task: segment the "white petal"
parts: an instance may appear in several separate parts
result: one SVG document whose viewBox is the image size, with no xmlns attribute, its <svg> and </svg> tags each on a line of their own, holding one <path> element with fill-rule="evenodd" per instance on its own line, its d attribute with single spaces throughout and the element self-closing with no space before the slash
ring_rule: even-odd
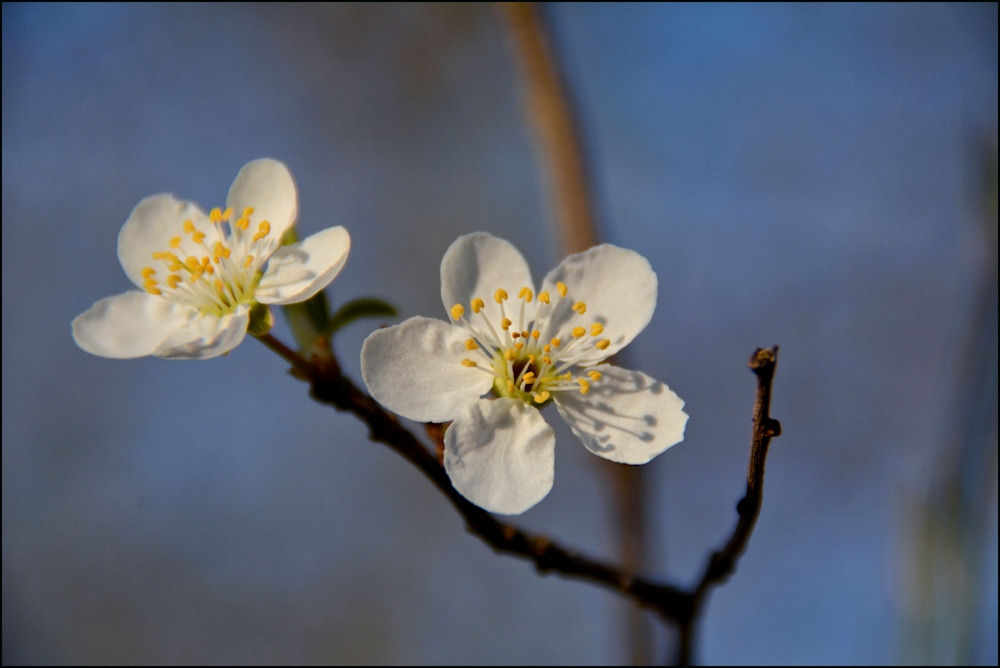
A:
<svg viewBox="0 0 1000 668">
<path fill-rule="evenodd" d="M 288 304 L 303 301 L 313 296 L 331 282 L 341 270 L 346 262 L 350 248 L 350 238 L 344 227 L 333 227 L 312 235 L 297 243 L 279 248 L 268 260 L 268 267 L 255 292 L 255 297 L 260 303 L 277 304 Z"/>
<path fill-rule="evenodd" d="M 253 208 L 247 233 L 252 234 L 257 232 L 262 221 L 267 221 L 270 226 L 270 232 L 262 242 L 263 248 L 259 254 L 263 257 L 269 256 L 279 245 L 284 232 L 292 225 L 297 215 L 297 190 L 293 179 L 287 167 L 281 162 L 268 158 L 248 162 L 239 172 L 228 193 L 227 206 L 233 209 L 231 223 L 237 221 L 247 208 Z"/>
<path fill-rule="evenodd" d="M 473 325 L 480 326 L 479 316 L 474 317 L 470 309 L 471 300 L 478 297 L 484 301 L 487 316 L 496 328 L 500 320 L 500 309 L 493 296 L 498 289 L 505 289 L 510 299 L 505 305 L 507 315 L 519 326 L 520 300 L 516 297 L 523 286 L 534 291 L 534 284 L 526 261 L 517 249 L 506 241 L 481 232 L 461 236 L 449 247 L 441 262 L 441 294 L 445 308 L 448 313 L 456 303 L 462 304 L 466 310 L 466 317 L 472 319 Z M 524 317 L 530 321 L 534 316 L 537 302 L 533 300 Z"/>
<path fill-rule="evenodd" d="M 444 465 L 454 487 L 471 502 L 491 512 L 510 515 L 522 513 L 536 504 L 548 494 L 553 486 L 555 435 L 538 410 L 518 400 L 517 399 L 482 400 L 466 405 L 445 433 Z"/>
<path fill-rule="evenodd" d="M 361 353 L 362 375 L 372 397 L 388 409 L 404 417 L 420 422 L 446 422 L 454 419 L 463 405 L 476 401 L 492 387 L 493 376 L 479 369 L 462 366 L 463 358 L 482 359 L 481 355 L 465 349 L 464 343 L 468 336 L 465 330 L 434 319 L 414 317 L 398 325 L 377 330 L 365 340 Z M 484 359 L 480 364 L 486 366 Z"/>
<path fill-rule="evenodd" d="M 132 291 L 98 301 L 90 310 L 75 318 L 72 325 L 74 339 L 79 347 L 92 354 L 112 358 L 134 358 L 153 354 L 165 339 L 174 332 L 187 326 L 198 314 L 197 310 L 148 293 Z"/>
<path fill-rule="evenodd" d="M 162 282 L 169 272 L 163 262 L 152 258 L 153 252 L 172 252 L 181 258 L 190 255 L 200 258 L 211 255 L 210 249 L 215 242 L 225 240 L 217 226 L 210 223 L 207 216 L 193 203 L 179 200 L 168 194 L 161 194 L 145 198 L 133 210 L 118 235 L 118 257 L 126 274 L 137 286 L 142 287 L 146 279 L 141 274 L 144 267 L 152 267 L 157 273 L 152 277 Z M 195 244 L 184 230 L 185 220 L 191 220 L 196 230 L 206 234 L 202 244 Z M 169 248 L 170 238 L 181 237 L 180 249 Z"/>
<path fill-rule="evenodd" d="M 682 440 L 688 416 L 682 410 L 684 402 L 665 385 L 640 372 L 626 370 L 608 365 L 596 367 L 603 375 L 601 379 L 592 383 L 589 393 L 585 395 L 575 392 L 559 392 L 554 396 L 559 413 L 569 424 L 574 432 L 591 452 L 612 461 L 629 464 L 644 464 L 671 446 Z"/>
<path fill-rule="evenodd" d="M 245 336 L 249 320 L 249 308 L 245 305 L 241 305 L 236 312 L 220 317 L 209 315 L 203 315 L 193 320 L 185 327 L 174 332 L 163 341 L 154 354 L 159 357 L 169 359 L 209 359 L 226 353 L 239 344 Z"/>
<path fill-rule="evenodd" d="M 560 300 L 550 320 L 549 332 L 543 333 L 543 339 L 556 336 L 559 331 L 578 324 L 586 326 L 597 321 L 605 326 L 601 337 L 612 341 L 604 351 L 597 350 L 579 363 L 584 365 L 606 359 L 629 343 L 644 329 L 651 319 L 656 306 L 658 285 L 657 278 L 648 261 L 636 252 L 605 244 L 566 258 L 546 276 L 541 289 L 556 295 L 556 282 L 564 282 L 568 289 L 567 298 Z M 581 317 L 571 310 L 572 304 L 583 301 L 586 305 L 586 313 Z"/>
</svg>

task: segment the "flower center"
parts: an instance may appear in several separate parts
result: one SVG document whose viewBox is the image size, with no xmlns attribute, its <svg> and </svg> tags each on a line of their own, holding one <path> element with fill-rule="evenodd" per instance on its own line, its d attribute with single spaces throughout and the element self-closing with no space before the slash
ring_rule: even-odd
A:
<svg viewBox="0 0 1000 668">
<path fill-rule="evenodd" d="M 465 317 L 465 306 L 456 303 L 451 310 L 452 321 L 463 326 L 471 335 L 464 345 L 471 355 L 461 360 L 462 365 L 479 369 L 494 376 L 493 390 L 494 396 L 515 398 L 540 407 L 551 401 L 554 393 L 564 391 L 589 392 L 591 385 L 603 376 L 600 372 L 591 370 L 574 377 L 571 368 L 582 359 L 593 359 L 595 351 L 604 351 L 610 346 L 610 339 L 600 338 L 604 331 L 604 325 L 598 321 L 583 327 L 587 304 L 568 300 L 569 289 L 561 281 L 557 285 L 558 297 L 553 301 L 548 292 L 538 294 L 534 317 L 527 321 L 525 315 L 527 305 L 532 303 L 534 296 L 530 288 L 523 286 L 518 295 L 520 302 L 518 328 L 513 328 L 514 322 L 508 315 L 504 304 L 509 298 L 505 290 L 499 288 L 492 297 L 499 304 L 500 322 L 490 322 L 483 300 L 477 297 L 470 302 L 470 310 L 480 317 L 475 323 Z M 553 314 L 565 312 L 570 303 L 573 313 L 547 341 L 540 334 L 549 328 Z"/>
<path fill-rule="evenodd" d="M 158 271 L 151 265 L 142 269 L 145 291 L 195 307 L 204 313 L 220 316 L 234 312 L 239 305 L 252 302 L 254 293 L 261 276 L 260 267 L 269 254 L 266 247 L 272 226 L 266 220 L 259 223 L 256 232 L 251 234 L 248 230 L 253 209 L 248 206 L 236 222 L 228 223 L 233 212 L 231 208 L 223 211 L 219 208 L 212 209 L 209 216 L 210 223 L 217 225 L 225 241 L 215 241 L 210 247 L 205 241 L 206 233 L 197 229 L 190 219 L 183 222 L 183 234 L 190 237 L 191 244 L 183 244 L 183 236 L 172 237 L 169 241 L 169 250 L 152 252 L 152 260 L 166 270 L 166 276 L 162 281 L 156 277 Z M 188 255 L 181 246 L 191 249 L 192 243 L 197 250 Z"/>
</svg>

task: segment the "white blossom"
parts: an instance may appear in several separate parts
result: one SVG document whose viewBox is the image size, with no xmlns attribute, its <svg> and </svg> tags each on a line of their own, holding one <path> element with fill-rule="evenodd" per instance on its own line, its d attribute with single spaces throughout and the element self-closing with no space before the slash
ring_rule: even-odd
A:
<svg viewBox="0 0 1000 668">
<path fill-rule="evenodd" d="M 142 289 L 103 299 L 72 322 L 74 340 L 83 350 L 103 357 L 130 358 L 151 355 L 165 358 L 206 359 L 226 353 L 240 343 L 247 331 L 251 307 L 257 304 L 290 304 L 308 299 L 329 284 L 346 263 L 351 241 L 344 227 L 331 227 L 292 245 L 281 246 L 281 238 L 297 217 L 297 190 L 291 175 L 283 163 L 270 159 L 259 159 L 246 164 L 240 171 L 230 189 L 225 209 L 215 208 L 207 215 L 194 204 L 163 193 L 143 199 L 134 209 L 118 235 L 118 256 L 128 278 Z"/>
<path fill-rule="evenodd" d="M 519 515 L 545 497 L 553 485 L 555 435 L 539 410 L 551 403 L 590 452 L 619 463 L 642 465 L 682 439 L 688 416 L 682 410 L 684 403 L 671 389 L 642 373 L 601 363 L 633 340 L 649 323 L 657 301 L 657 278 L 647 260 L 635 252 L 605 244 L 568 257 L 546 276 L 537 294 L 526 261 L 512 244 L 482 232 L 457 238 L 441 261 L 441 294 L 450 322 L 415 316 L 399 325 L 375 331 L 365 340 L 361 357 L 362 373 L 373 398 L 403 417 L 422 422 L 452 422 L 445 434 L 444 465 L 453 484 L 467 499 L 492 512 Z"/>
</svg>

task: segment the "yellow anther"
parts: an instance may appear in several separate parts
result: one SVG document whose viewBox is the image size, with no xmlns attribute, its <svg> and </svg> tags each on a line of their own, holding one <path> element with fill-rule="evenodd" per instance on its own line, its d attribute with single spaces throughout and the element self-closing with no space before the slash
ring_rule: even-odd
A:
<svg viewBox="0 0 1000 668">
<path fill-rule="evenodd" d="M 206 266 L 202 266 L 202 270 L 211 275 L 215 273 L 215 268 L 210 265 Z"/>
<path fill-rule="evenodd" d="M 523 377 L 523 381 L 525 385 L 531 384 L 535 381 L 536 377 L 534 373 L 529 371 Z"/>
<path fill-rule="evenodd" d="M 466 358 L 461 361 L 463 366 L 470 367 L 476 367 L 477 363 L 470 359 Z"/>
<path fill-rule="evenodd" d="M 222 212 L 221 216 L 221 220 L 228 221 L 232 215 L 233 211 L 232 207 L 228 207 Z"/>
<path fill-rule="evenodd" d="M 610 343 L 611 343 L 609 339 L 602 339 L 595 344 L 595 348 L 596 347 L 601 350 L 605 350 L 609 347 Z"/>
<path fill-rule="evenodd" d="M 542 361 L 543 363 L 547 365 L 551 365 L 553 363 L 552 362 L 551 358 L 547 356 L 543 356 Z"/>
<path fill-rule="evenodd" d="M 526 331 L 522 331 L 524 332 L 521 332 L 521 336 L 526 339 L 530 336 L 530 332 Z"/>
<path fill-rule="evenodd" d="M 516 350 L 512 349 L 505 350 L 504 356 L 505 360 L 513 362 L 517 356 Z"/>
<path fill-rule="evenodd" d="M 508 331 L 512 323 L 512 321 L 511 320 L 507 318 L 503 318 L 501 322 L 501 326 L 503 330 Z"/>
<path fill-rule="evenodd" d="M 547 353 L 550 353 L 551 351 L 551 347 L 550 345 L 547 345 L 543 346 L 543 351 Z"/>
<path fill-rule="evenodd" d="M 222 218 L 222 210 L 217 207 L 212 209 L 211 210 L 209 216 L 210 222 L 217 223 L 221 222 Z"/>
<path fill-rule="evenodd" d="M 249 226 L 249 218 L 245 216 L 237 220 L 235 224 L 236 227 L 242 230 L 247 230 Z"/>
<path fill-rule="evenodd" d="M 178 236 L 179 237 L 172 237 L 169 241 L 169 246 L 174 249 L 179 249 L 181 244 L 182 238 Z"/>
<path fill-rule="evenodd" d="M 567 286 L 561 282 L 557 282 L 557 290 L 559 293 L 560 297 L 565 297 L 567 293 Z"/>
<path fill-rule="evenodd" d="M 541 404 L 546 402 L 550 398 L 550 394 L 548 391 L 544 391 L 539 395 L 537 394 L 533 396 L 533 400 L 537 403 Z"/>
<path fill-rule="evenodd" d="M 252 215 L 254 211 L 254 207 L 246 207 L 242 213 L 241 218 L 247 218 L 247 219 Z"/>
<path fill-rule="evenodd" d="M 478 348 L 478 344 L 476 342 L 474 338 L 470 338 L 465 342 L 465 346 L 467 350 L 474 350 Z"/>
<path fill-rule="evenodd" d="M 266 237 L 269 233 L 271 229 L 269 222 L 265 220 L 261 222 L 258 226 L 258 230 L 256 234 L 252 237 L 252 241 L 257 241 Z"/>
<path fill-rule="evenodd" d="M 249 268 L 252 264 L 254 260 L 254 256 L 253 255 L 249 255 L 244 262 L 244 268 Z"/>
<path fill-rule="evenodd" d="M 512 338 L 516 339 L 520 337 L 520 333 L 516 332 L 513 332 L 512 334 Z"/>
<path fill-rule="evenodd" d="M 216 241 L 213 247 L 213 254 L 217 261 L 219 257 L 227 258 L 231 255 L 231 250 L 226 247 L 222 242 Z"/>
<path fill-rule="evenodd" d="M 515 383 L 511 380 L 507 380 L 507 388 L 508 392 L 513 393 L 515 388 Z"/>
<path fill-rule="evenodd" d="M 595 371 L 590 371 L 589 370 L 588 375 L 593 381 L 595 381 L 599 380 L 602 376 L 601 372 Z"/>
<path fill-rule="evenodd" d="M 217 278 L 214 283 L 214 285 L 217 291 L 221 293 L 224 292 L 225 286 L 223 281 L 219 278 Z"/>
<path fill-rule="evenodd" d="M 178 284 L 182 281 L 181 277 L 175 274 L 171 274 L 167 277 L 166 281 L 170 288 L 176 289 Z"/>
<path fill-rule="evenodd" d="M 153 252 L 151 257 L 155 260 L 166 260 L 177 259 L 172 253 L 162 252 Z"/>
<path fill-rule="evenodd" d="M 497 303 L 502 303 L 503 301 L 508 299 L 508 295 L 504 289 L 500 288 L 501 289 L 497 289 L 494 295 L 494 298 Z"/>
<path fill-rule="evenodd" d="M 157 286 L 158 285 L 158 281 L 157 280 L 152 278 L 148 278 L 148 279 L 144 281 L 144 287 L 148 288 Z"/>
<path fill-rule="evenodd" d="M 587 394 L 590 388 L 589 381 L 582 378 L 578 378 L 577 381 L 580 385 L 580 394 Z"/>
<path fill-rule="evenodd" d="M 586 312 L 587 307 L 584 302 L 576 302 L 572 307 L 572 309 L 582 315 Z"/>
<path fill-rule="evenodd" d="M 157 287 L 153 286 L 147 286 L 149 285 L 145 286 L 145 290 L 149 293 L 155 295 L 162 295 L 162 292 Z"/>
<path fill-rule="evenodd" d="M 554 338 L 550 341 L 550 345 L 552 349 L 558 348 L 561 344 L 561 340 L 558 338 Z"/>
<path fill-rule="evenodd" d="M 474 298 L 471 302 L 470 306 L 471 306 L 473 313 L 478 314 L 482 308 L 483 309 L 485 305 L 482 299 L 478 298 Z"/>
<path fill-rule="evenodd" d="M 174 261 L 168 266 L 168 270 L 173 272 L 182 270 L 184 269 L 184 265 L 178 261 Z"/>
<path fill-rule="evenodd" d="M 566 373 L 558 377 L 564 380 L 572 380 L 572 373 L 570 372 L 566 372 Z"/>
<path fill-rule="evenodd" d="M 198 231 L 194 231 L 191 236 L 194 243 L 201 243 L 205 236 L 205 233 Z"/>
<path fill-rule="evenodd" d="M 530 303 L 533 299 L 533 294 L 532 290 L 525 286 L 521 288 L 519 292 L 518 297 L 524 299 Z"/>
<path fill-rule="evenodd" d="M 593 337 L 599 336 L 603 332 L 604 328 L 601 323 L 595 323 L 591 325 L 590 332 Z"/>
<path fill-rule="evenodd" d="M 465 309 L 461 304 L 456 303 L 451 309 L 450 313 L 453 320 L 460 320 L 464 313 Z"/>
<path fill-rule="evenodd" d="M 189 234 L 195 231 L 193 223 L 190 219 L 184 221 L 183 226 L 184 232 Z"/>
<path fill-rule="evenodd" d="M 200 266 L 198 259 L 190 255 L 185 261 L 186 266 L 192 271 L 198 270 Z"/>
<path fill-rule="evenodd" d="M 583 327 L 578 326 L 578 327 L 573 328 L 572 332 L 572 336 L 576 338 L 580 338 L 586 335 L 586 329 Z"/>
<path fill-rule="evenodd" d="M 537 297 L 539 303 L 550 304 L 550 296 L 548 292 L 540 292 Z"/>
<path fill-rule="evenodd" d="M 532 339 L 533 338 L 537 340 L 540 336 L 540 332 L 537 330 L 531 332 Z"/>
<path fill-rule="evenodd" d="M 516 349 L 520 350 L 521 349 L 525 346 L 524 345 L 522 342 L 517 342 L 514 344 Z"/>
<path fill-rule="evenodd" d="M 148 279 L 157 272 L 155 270 L 154 268 L 146 266 L 141 270 L 141 274 L 144 279 Z"/>
<path fill-rule="evenodd" d="M 528 363 L 530 364 L 534 364 L 536 360 L 535 356 L 533 355 L 529 355 L 528 358 Z"/>
</svg>

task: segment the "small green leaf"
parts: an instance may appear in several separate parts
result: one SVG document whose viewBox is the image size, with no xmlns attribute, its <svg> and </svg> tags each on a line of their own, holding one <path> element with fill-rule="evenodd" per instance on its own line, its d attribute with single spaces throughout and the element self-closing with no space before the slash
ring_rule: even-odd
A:
<svg viewBox="0 0 1000 668">
<path fill-rule="evenodd" d="M 328 319 L 324 334 L 331 336 L 348 324 L 358 319 L 376 317 L 396 317 L 398 313 L 395 307 L 382 300 L 375 298 L 359 298 L 346 303 L 342 306 Z"/>
<path fill-rule="evenodd" d="M 249 320 L 247 332 L 254 336 L 262 336 L 268 333 L 273 326 L 274 322 L 274 318 L 268 306 L 255 301 L 253 301 L 249 313 Z"/>
<path fill-rule="evenodd" d="M 325 292 L 321 291 L 306 301 L 282 306 L 283 312 L 301 351 L 309 351 L 327 327 L 329 309 Z"/>
</svg>

